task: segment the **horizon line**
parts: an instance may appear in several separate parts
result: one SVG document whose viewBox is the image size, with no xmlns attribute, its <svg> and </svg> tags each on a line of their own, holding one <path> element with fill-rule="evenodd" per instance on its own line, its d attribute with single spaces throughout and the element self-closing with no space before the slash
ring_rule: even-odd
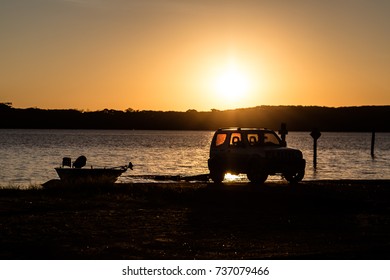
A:
<svg viewBox="0 0 390 280">
<path fill-rule="evenodd" d="M 124 110 L 111 108 L 97 109 L 92 110 L 90 109 L 66 108 L 43 108 L 35 106 L 29 107 L 14 107 L 11 102 L 0 102 L 1 105 L 5 105 L 11 108 L 16 109 L 27 109 L 50 110 L 73 110 L 83 112 L 96 112 L 108 110 L 111 111 L 117 111 L 128 112 L 126 111 L 135 112 L 143 112 L 147 111 L 152 112 L 183 112 L 183 113 L 191 111 L 192 112 L 196 112 L 200 113 L 202 112 L 206 112 L 221 111 L 219 112 L 227 111 L 242 110 L 249 109 L 253 109 L 261 107 L 304 107 L 331 108 L 335 109 L 340 108 L 378 107 L 389 107 L 390 104 L 386 105 L 351 105 L 337 106 L 315 105 L 264 105 L 266 104 L 250 107 L 232 108 L 226 109 L 222 109 L 212 108 L 206 111 L 204 110 L 199 110 L 191 108 L 184 111 L 176 110 L 170 110 L 148 109 L 134 109 L 130 107 Z"/>
</svg>

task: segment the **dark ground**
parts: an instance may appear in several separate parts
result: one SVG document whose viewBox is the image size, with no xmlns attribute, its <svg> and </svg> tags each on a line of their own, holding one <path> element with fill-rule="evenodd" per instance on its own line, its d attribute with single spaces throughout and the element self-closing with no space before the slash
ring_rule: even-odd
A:
<svg viewBox="0 0 390 280">
<path fill-rule="evenodd" d="M 116 184 L 110 188 L 105 186 L 53 188 L 28 190 L 0 189 L 0 259 L 205 259 L 390 259 L 390 181 L 345 181 L 332 181 L 304 182 L 296 186 L 280 183 L 267 183 L 262 186 L 241 183 L 220 185 L 201 183 Z"/>
</svg>

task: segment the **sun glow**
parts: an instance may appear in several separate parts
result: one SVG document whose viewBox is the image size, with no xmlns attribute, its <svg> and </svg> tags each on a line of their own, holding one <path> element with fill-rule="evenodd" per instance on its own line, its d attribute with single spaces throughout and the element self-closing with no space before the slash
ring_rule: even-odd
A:
<svg viewBox="0 0 390 280">
<path fill-rule="evenodd" d="M 246 73 L 242 70 L 235 64 L 231 63 L 228 67 L 224 68 L 217 76 L 214 84 L 215 90 L 218 94 L 220 99 L 221 98 L 231 102 L 236 102 L 241 100 L 247 95 L 250 88 L 250 82 Z"/>
</svg>

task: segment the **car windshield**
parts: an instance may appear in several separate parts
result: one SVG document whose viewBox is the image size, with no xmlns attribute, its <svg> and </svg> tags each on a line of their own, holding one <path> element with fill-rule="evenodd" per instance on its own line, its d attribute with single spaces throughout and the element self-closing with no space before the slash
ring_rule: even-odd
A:
<svg viewBox="0 0 390 280">
<path fill-rule="evenodd" d="M 247 142 L 248 142 L 250 146 L 254 146 L 273 145 L 277 145 L 279 146 L 281 144 L 279 138 L 274 133 L 265 131 L 267 132 L 252 132 L 247 134 Z"/>
<path fill-rule="evenodd" d="M 280 141 L 278 137 L 273 133 L 269 132 L 265 132 L 264 135 L 264 145 L 280 145 Z"/>
</svg>

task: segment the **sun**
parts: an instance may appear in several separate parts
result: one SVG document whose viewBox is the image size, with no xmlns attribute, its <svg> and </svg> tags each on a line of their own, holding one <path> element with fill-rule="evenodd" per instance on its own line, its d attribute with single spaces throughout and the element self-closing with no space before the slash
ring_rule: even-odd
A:
<svg viewBox="0 0 390 280">
<path fill-rule="evenodd" d="M 216 78 L 214 86 L 217 93 L 219 97 L 231 102 L 236 102 L 244 98 L 248 91 L 250 87 L 249 80 L 247 76 L 238 66 L 234 64 L 230 64 L 219 73 Z"/>
</svg>

